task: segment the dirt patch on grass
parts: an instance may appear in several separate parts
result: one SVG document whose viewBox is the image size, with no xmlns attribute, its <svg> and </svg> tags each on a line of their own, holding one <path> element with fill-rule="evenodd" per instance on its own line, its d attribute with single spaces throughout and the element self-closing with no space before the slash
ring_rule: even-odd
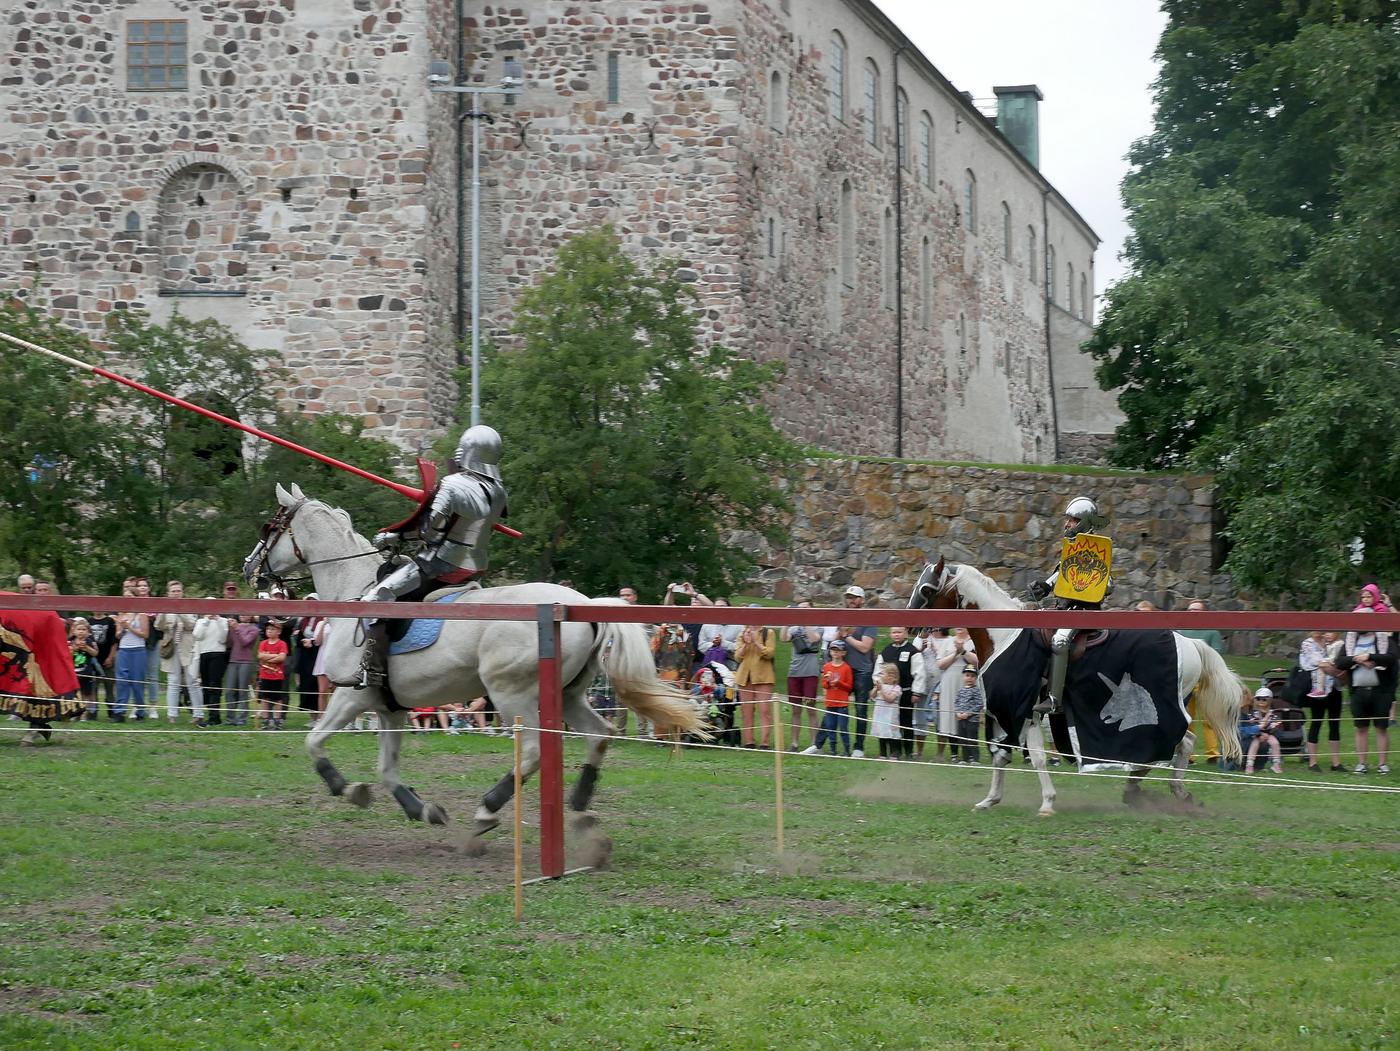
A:
<svg viewBox="0 0 1400 1051">
<path fill-rule="evenodd" d="M 0 984 L 0 1014 L 19 1014 L 46 1021 L 60 1021 L 72 1024 L 87 1025 L 92 1020 L 77 1011 L 54 1011 L 40 1006 L 45 1002 L 66 997 L 72 994 L 46 986 Z"/>
</svg>

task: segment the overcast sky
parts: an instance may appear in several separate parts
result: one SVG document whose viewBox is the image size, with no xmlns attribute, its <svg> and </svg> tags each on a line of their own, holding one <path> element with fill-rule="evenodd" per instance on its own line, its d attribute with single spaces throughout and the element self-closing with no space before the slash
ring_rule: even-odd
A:
<svg viewBox="0 0 1400 1051">
<path fill-rule="evenodd" d="M 1156 0 L 998 0 L 994 3 L 959 3 L 946 0 L 875 0 L 881 8 L 959 90 L 970 91 L 977 100 L 991 99 L 993 85 L 1038 84 L 1045 98 L 1040 111 L 1040 154 L 1042 171 L 1103 240 L 1095 259 L 1097 294 L 1124 273 L 1118 258 L 1127 231 L 1118 187 L 1127 170 L 1126 155 L 1133 141 L 1151 131 L 1151 84 L 1157 72 L 1152 56 L 1165 21 Z"/>
</svg>

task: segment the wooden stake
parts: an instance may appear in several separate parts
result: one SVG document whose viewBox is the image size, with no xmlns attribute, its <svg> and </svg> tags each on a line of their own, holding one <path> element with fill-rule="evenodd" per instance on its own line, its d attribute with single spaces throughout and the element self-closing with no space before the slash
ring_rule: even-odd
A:
<svg viewBox="0 0 1400 1051">
<path fill-rule="evenodd" d="M 781 857 L 785 850 L 784 833 L 783 770 L 783 749 L 782 734 L 777 731 L 781 725 L 778 719 L 780 708 L 780 699 L 776 695 L 772 698 L 774 731 L 775 797 L 777 852 Z"/>
<path fill-rule="evenodd" d="M 516 716 L 513 729 L 514 760 L 514 909 L 516 922 L 520 922 L 523 918 L 523 843 L 522 762 L 523 745 L 522 738 L 522 719 Z"/>
</svg>

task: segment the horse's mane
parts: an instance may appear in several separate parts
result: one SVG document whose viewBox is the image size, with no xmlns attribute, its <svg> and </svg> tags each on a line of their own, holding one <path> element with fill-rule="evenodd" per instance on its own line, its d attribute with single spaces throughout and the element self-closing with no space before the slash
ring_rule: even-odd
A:
<svg viewBox="0 0 1400 1051">
<path fill-rule="evenodd" d="M 350 537 L 357 541 L 357 546 L 363 549 L 371 546 L 367 540 L 355 530 L 353 522 L 348 512 L 341 508 L 333 506 L 319 500 L 311 500 L 308 506 L 325 512 L 340 523 Z"/>
<path fill-rule="evenodd" d="M 946 565 L 939 583 L 940 590 L 951 585 L 965 601 L 983 609 L 1023 609 L 1025 604 L 1011 596 L 991 578 L 976 568 L 966 564 L 953 563 Z"/>
</svg>

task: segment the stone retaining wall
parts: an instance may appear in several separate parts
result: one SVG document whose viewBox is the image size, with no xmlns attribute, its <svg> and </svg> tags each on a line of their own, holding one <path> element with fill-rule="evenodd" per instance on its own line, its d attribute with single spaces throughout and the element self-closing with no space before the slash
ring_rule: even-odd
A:
<svg viewBox="0 0 1400 1051">
<path fill-rule="evenodd" d="M 1166 609 L 1181 609 L 1188 598 L 1199 597 L 1218 609 L 1240 609 L 1228 575 L 1213 571 L 1215 503 L 1211 477 L 1203 475 L 1170 476 L 1043 472 L 962 466 L 844 460 L 807 460 L 791 493 L 795 504 L 789 545 L 776 551 L 748 533 L 739 539 L 761 558 L 752 590 L 779 599 L 810 599 L 825 606 L 839 604 L 842 591 L 853 582 L 879 595 L 881 605 L 902 605 L 926 559 L 944 555 L 948 560 L 975 564 L 1018 596 L 1033 579 L 1048 573 L 1059 550 L 1061 511 L 1073 496 L 1091 495 L 1110 516 L 1109 533 L 1115 544 L 1113 608 L 1126 608 L 1145 598 Z"/>
</svg>

